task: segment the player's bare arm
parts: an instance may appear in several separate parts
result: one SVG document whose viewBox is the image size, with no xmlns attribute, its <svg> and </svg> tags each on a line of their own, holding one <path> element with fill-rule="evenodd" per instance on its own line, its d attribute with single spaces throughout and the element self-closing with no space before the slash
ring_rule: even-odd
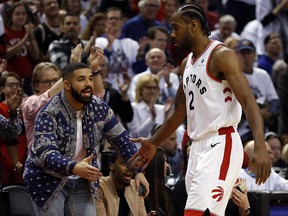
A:
<svg viewBox="0 0 288 216">
<path fill-rule="evenodd" d="M 209 67 L 209 71 L 213 71 L 215 76 L 219 76 L 223 75 L 224 79 L 226 79 L 230 86 L 237 99 L 241 105 L 246 117 L 252 131 L 255 144 L 255 152 L 253 156 L 250 160 L 249 167 L 252 172 L 256 175 L 256 183 L 260 184 L 265 182 L 269 176 L 271 171 L 271 162 L 268 155 L 265 147 L 263 119 L 258 106 L 252 93 L 251 89 L 239 63 L 237 55 L 231 50 L 223 46 L 219 46 L 215 51 L 211 59 Z"/>
<path fill-rule="evenodd" d="M 157 150 L 158 145 L 159 145 L 173 133 L 183 121 L 186 116 L 186 103 L 185 96 L 183 90 L 183 85 L 181 81 L 180 83 L 177 92 L 175 100 L 175 108 L 172 113 L 164 122 L 161 127 L 157 131 L 150 139 L 141 137 L 135 139 L 131 139 L 131 141 L 136 142 L 141 142 L 141 149 L 128 161 L 131 163 L 131 167 L 137 169 L 141 167 L 141 165 L 145 169 L 153 158 Z M 182 63 L 180 68 L 180 72 L 182 75 L 186 64 L 186 58 Z"/>
</svg>

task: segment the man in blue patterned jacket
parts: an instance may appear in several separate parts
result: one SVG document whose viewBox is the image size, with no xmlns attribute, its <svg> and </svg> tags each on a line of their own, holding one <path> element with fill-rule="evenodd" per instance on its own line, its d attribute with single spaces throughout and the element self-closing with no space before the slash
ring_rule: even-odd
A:
<svg viewBox="0 0 288 216">
<path fill-rule="evenodd" d="M 129 139 L 128 133 L 118 121 L 110 107 L 100 99 L 93 95 L 93 85 L 92 76 L 98 76 L 99 72 L 93 73 L 86 64 L 80 63 L 71 63 L 62 70 L 62 74 L 64 85 L 64 91 L 57 95 L 47 103 L 38 115 L 35 124 L 35 139 L 30 154 L 27 159 L 24 174 L 24 179 L 32 198 L 35 211 L 37 215 L 54 215 L 52 216 L 76 215 L 95 216 L 96 214 L 93 195 L 97 195 L 98 181 L 102 174 L 98 168 L 96 162 L 97 156 L 96 147 L 105 137 L 120 153 L 127 162 L 137 151 L 136 147 Z"/>
</svg>

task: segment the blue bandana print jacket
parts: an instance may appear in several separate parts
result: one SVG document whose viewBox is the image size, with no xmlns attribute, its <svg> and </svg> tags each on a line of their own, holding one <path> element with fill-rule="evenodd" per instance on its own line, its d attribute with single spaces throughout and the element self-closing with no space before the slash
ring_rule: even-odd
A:
<svg viewBox="0 0 288 216">
<path fill-rule="evenodd" d="M 24 181 L 33 200 L 43 209 L 47 209 L 59 192 L 64 186 L 67 181 L 69 175 L 73 175 L 72 171 L 76 163 L 73 159 L 75 154 L 76 146 L 77 123 L 76 112 L 68 102 L 63 92 L 54 97 L 39 113 L 36 119 L 35 126 L 35 140 L 30 153 L 26 161 L 24 173 Z M 122 125 L 118 121 L 111 108 L 102 100 L 94 96 L 92 101 L 84 106 L 84 115 L 82 119 L 83 144 L 87 152 L 87 156 L 94 154 L 92 165 L 97 167 L 96 161 L 97 157 L 96 148 L 104 138 L 118 150 L 126 161 L 135 154 L 137 150 L 136 146 L 129 139 L 129 135 Z M 96 196 L 99 182 L 90 182 L 90 188 L 92 193 Z"/>
</svg>

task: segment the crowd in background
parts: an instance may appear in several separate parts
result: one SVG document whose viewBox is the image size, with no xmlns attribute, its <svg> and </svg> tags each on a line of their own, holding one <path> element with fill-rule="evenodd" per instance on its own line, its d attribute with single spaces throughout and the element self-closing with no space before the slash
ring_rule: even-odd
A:
<svg viewBox="0 0 288 216">
<path fill-rule="evenodd" d="M 0 4 L 0 89 L 1 93 L 0 114 L 6 118 L 10 118 L 8 100 L 16 94 L 18 87 L 24 91 L 22 104 L 19 108 L 19 116 L 23 121 L 22 133 L 11 141 L 7 134 L 1 134 L 0 144 L 1 176 L 0 183 L 4 186 L 15 184 L 23 185 L 23 167 L 33 141 L 33 123 L 40 108 L 63 89 L 61 77 L 61 70 L 70 63 L 77 45 L 81 46 L 81 53 L 77 57 L 83 63 L 90 64 L 89 55 L 98 49 L 103 51 L 104 59 L 99 69 L 102 80 L 97 96 L 107 103 L 132 137 L 150 137 L 161 125 L 174 107 L 174 101 L 181 76 L 178 72 L 182 61 L 190 50 L 175 48 L 170 38 L 171 28 L 170 17 L 179 5 L 195 1 L 206 11 L 207 23 L 211 32 L 210 39 L 221 41 L 236 52 L 246 77 L 261 111 L 265 125 L 265 138 L 271 149 L 273 169 L 282 179 L 288 179 L 287 165 L 288 161 L 288 27 L 288 0 L 256 0 L 252 1 L 242 0 L 211 1 L 207 0 L 85 0 L 24 0 L 20 1 L 5 1 Z M 147 169 L 146 177 L 150 184 L 150 195 L 144 199 L 147 213 L 155 210 L 164 211 L 165 215 L 179 215 L 183 208 L 175 196 L 185 195 L 184 188 L 178 187 L 185 175 L 185 165 L 187 158 L 187 149 L 191 142 L 185 132 L 185 121 L 163 145 Z M 99 168 L 110 170 L 106 156 L 111 147 L 106 139 L 99 144 Z M 253 139 L 251 131 L 243 114 L 239 127 L 239 131 L 244 146 Z M 41 101 L 30 99 L 34 95 L 42 95 Z M 42 105 L 38 107 L 34 106 L 34 102 Z"/>
</svg>

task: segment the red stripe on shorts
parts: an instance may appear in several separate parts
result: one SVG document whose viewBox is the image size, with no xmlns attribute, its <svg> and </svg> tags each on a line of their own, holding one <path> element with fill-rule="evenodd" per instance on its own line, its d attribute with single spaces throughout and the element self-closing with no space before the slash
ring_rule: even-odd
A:
<svg viewBox="0 0 288 216">
<path fill-rule="evenodd" d="M 230 163 L 230 159 L 232 146 L 232 140 L 231 133 L 235 132 L 234 131 L 234 128 L 232 126 L 228 127 L 220 128 L 218 131 L 219 135 L 226 135 L 225 146 L 224 155 L 222 161 L 220 170 L 219 179 L 225 181 L 227 174 Z"/>
</svg>

